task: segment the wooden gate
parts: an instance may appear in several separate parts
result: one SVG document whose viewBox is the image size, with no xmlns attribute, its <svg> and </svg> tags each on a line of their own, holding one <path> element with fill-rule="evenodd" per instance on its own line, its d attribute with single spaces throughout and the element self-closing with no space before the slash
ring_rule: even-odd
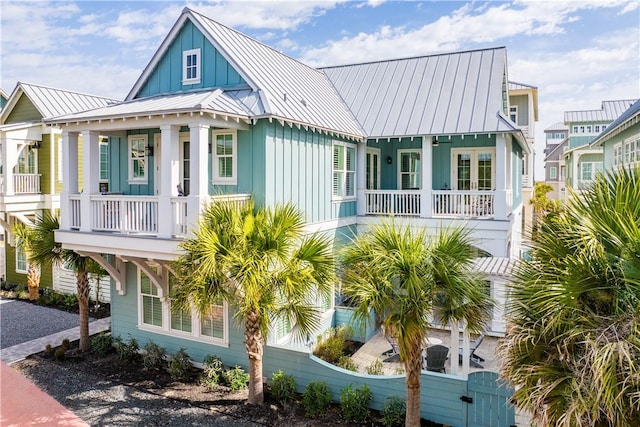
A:
<svg viewBox="0 0 640 427">
<path fill-rule="evenodd" d="M 508 402 L 513 393 L 513 389 L 506 386 L 499 381 L 497 372 L 481 371 L 469 374 L 467 386 L 467 394 L 460 399 L 467 403 L 467 427 L 508 427 L 515 426 L 515 408 Z"/>
</svg>

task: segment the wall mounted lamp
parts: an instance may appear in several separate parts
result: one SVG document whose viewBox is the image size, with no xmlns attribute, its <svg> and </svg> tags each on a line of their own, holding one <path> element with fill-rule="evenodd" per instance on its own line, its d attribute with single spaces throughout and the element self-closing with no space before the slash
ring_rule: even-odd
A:
<svg viewBox="0 0 640 427">
<path fill-rule="evenodd" d="M 41 142 L 39 141 L 33 141 L 32 145 L 30 146 L 34 149 L 40 149 L 41 147 Z"/>
<path fill-rule="evenodd" d="M 145 147 L 145 155 L 148 156 L 153 156 L 154 154 L 154 147 L 152 146 L 149 146 Z"/>
<path fill-rule="evenodd" d="M 392 164 L 392 158 L 391 156 L 387 156 L 386 160 L 387 164 Z"/>
</svg>

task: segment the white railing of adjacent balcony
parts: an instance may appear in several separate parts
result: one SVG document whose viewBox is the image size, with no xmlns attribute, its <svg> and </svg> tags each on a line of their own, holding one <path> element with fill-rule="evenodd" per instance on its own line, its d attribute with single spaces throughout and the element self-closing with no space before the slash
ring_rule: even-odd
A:
<svg viewBox="0 0 640 427">
<path fill-rule="evenodd" d="M 36 194 L 40 193 L 40 182 L 41 174 L 13 174 L 13 185 L 15 194 Z"/>
<path fill-rule="evenodd" d="M 158 197 L 152 196 L 104 195 L 91 195 L 91 222 L 90 227 L 92 231 L 99 231 L 129 234 L 157 235 L 159 221 L 163 221 L 166 217 L 159 214 Z M 172 227 L 174 236 L 183 236 L 188 233 L 191 222 L 195 223 L 195 218 L 190 218 L 187 213 L 187 197 L 171 197 L 171 215 Z M 82 225 L 81 220 L 81 194 L 69 195 L 69 223 L 71 229 L 80 229 Z M 250 198 L 250 194 L 236 194 L 232 195 L 213 196 L 211 200 L 229 201 L 235 203 L 246 203 Z"/>
<path fill-rule="evenodd" d="M 370 215 L 384 215 L 407 216 L 420 216 L 420 199 L 421 195 L 419 190 L 365 190 L 366 202 L 366 210 L 365 214 Z"/>
<path fill-rule="evenodd" d="M 432 211 L 434 217 L 454 217 L 458 218 L 487 217 L 494 217 L 494 205 L 495 193 L 492 191 L 463 191 L 441 190 L 434 190 L 432 193 Z"/>
</svg>

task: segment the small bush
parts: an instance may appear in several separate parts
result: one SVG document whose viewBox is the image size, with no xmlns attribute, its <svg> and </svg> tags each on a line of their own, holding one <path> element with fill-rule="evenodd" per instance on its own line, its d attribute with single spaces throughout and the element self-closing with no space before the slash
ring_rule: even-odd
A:
<svg viewBox="0 0 640 427">
<path fill-rule="evenodd" d="M 326 381 L 311 381 L 304 390 L 302 401 L 303 406 L 307 415 L 313 418 L 324 415 L 331 401 L 328 384 Z"/>
<path fill-rule="evenodd" d="M 57 361 L 63 361 L 65 358 L 65 350 L 61 348 L 58 348 L 54 353 L 54 359 Z"/>
<path fill-rule="evenodd" d="M 405 373 L 405 372 L 404 368 L 400 367 L 397 367 L 394 371 L 394 375 L 404 375 Z"/>
<path fill-rule="evenodd" d="M 166 350 L 150 340 L 144 347 L 145 352 L 142 357 L 144 367 L 148 370 L 158 370 L 164 368 L 166 363 Z"/>
<path fill-rule="evenodd" d="M 169 358 L 169 373 L 172 379 L 177 380 L 184 380 L 188 379 L 190 370 L 192 366 L 191 359 L 184 348 L 181 348 L 178 352 Z"/>
<path fill-rule="evenodd" d="M 270 387 L 271 392 L 274 397 L 280 402 L 287 402 L 293 400 L 295 396 L 296 386 L 294 376 L 285 374 L 280 370 L 274 373 Z"/>
<path fill-rule="evenodd" d="M 62 340 L 61 345 L 62 349 L 66 351 L 67 350 L 70 348 L 70 340 L 66 338 Z"/>
<path fill-rule="evenodd" d="M 369 366 L 367 366 L 366 370 L 369 375 L 383 375 L 383 364 L 381 360 L 376 358 Z"/>
<path fill-rule="evenodd" d="M 341 356 L 339 360 L 338 361 L 337 366 L 341 367 L 341 368 L 349 370 L 355 372 L 357 371 L 358 367 L 350 356 Z"/>
<path fill-rule="evenodd" d="M 95 353 L 103 356 L 109 354 L 112 348 L 112 342 L 110 333 L 101 332 L 100 334 L 95 335 L 91 338 L 90 343 L 91 350 Z"/>
<path fill-rule="evenodd" d="M 113 344 L 119 357 L 121 361 L 131 362 L 136 360 L 139 356 L 139 344 L 135 338 L 131 337 L 127 343 L 119 336 L 115 338 L 115 339 Z"/>
<path fill-rule="evenodd" d="M 207 355 L 204 360 L 204 368 L 202 373 L 200 377 L 200 384 L 205 387 L 209 389 L 213 389 L 219 385 L 222 381 L 222 376 L 224 372 L 224 366 L 222 360 L 218 357 L 214 355 Z"/>
<path fill-rule="evenodd" d="M 390 396 L 381 409 L 382 421 L 385 427 L 401 427 L 405 425 L 406 409 L 406 403 L 404 399 L 398 396 Z"/>
<path fill-rule="evenodd" d="M 53 356 L 54 350 L 53 351 L 53 347 L 51 344 L 47 344 L 44 351 L 46 356 L 51 357 L 49 356 Z"/>
<path fill-rule="evenodd" d="M 241 390 L 247 388 L 249 379 L 249 374 L 244 372 L 243 368 L 237 366 L 228 370 L 224 373 L 225 383 L 233 390 Z"/>
<path fill-rule="evenodd" d="M 353 335 L 353 329 L 349 326 L 344 326 L 330 330 L 328 335 L 325 339 L 320 339 L 313 353 L 314 355 L 331 364 L 337 364 L 341 357 L 344 356 L 348 341 L 350 341 Z"/>
<path fill-rule="evenodd" d="M 341 390 L 341 395 L 340 400 L 342 417 L 347 422 L 352 422 L 361 423 L 365 421 L 369 414 L 369 405 L 372 399 L 372 394 L 367 385 L 362 385 L 358 387 L 354 387 L 351 384 Z"/>
</svg>

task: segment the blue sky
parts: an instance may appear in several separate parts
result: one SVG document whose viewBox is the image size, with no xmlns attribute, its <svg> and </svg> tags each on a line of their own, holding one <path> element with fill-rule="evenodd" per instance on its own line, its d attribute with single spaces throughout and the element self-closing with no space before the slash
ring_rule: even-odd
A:
<svg viewBox="0 0 640 427">
<path fill-rule="evenodd" d="M 0 3 L 0 86 L 9 94 L 19 81 L 117 98 L 124 98 L 184 7 L 188 6 L 312 66 L 334 65 L 498 46 L 507 46 L 509 80 L 537 86 L 539 90 L 539 121 L 536 126 L 537 146 L 536 177 L 541 178 L 543 138 L 542 129 L 563 120 L 563 111 L 597 109 L 603 100 L 640 98 L 640 12 L 637 0 L 535 1 L 370 1 L 241 1 L 219 2 L 147 1 L 28 1 Z"/>
</svg>

